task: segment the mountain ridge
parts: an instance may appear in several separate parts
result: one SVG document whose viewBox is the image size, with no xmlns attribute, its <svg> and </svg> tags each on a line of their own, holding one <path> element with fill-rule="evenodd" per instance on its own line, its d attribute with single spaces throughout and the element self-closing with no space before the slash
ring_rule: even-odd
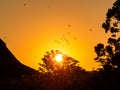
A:
<svg viewBox="0 0 120 90">
<path fill-rule="evenodd" d="M 1 39 L 0 40 L 0 70 L 1 72 L 0 77 L 2 78 L 3 77 L 7 78 L 14 77 L 21 77 L 23 75 L 31 75 L 31 74 L 36 72 L 38 71 L 25 65 L 20 62 L 12 53 L 7 47 L 5 42 Z"/>
</svg>

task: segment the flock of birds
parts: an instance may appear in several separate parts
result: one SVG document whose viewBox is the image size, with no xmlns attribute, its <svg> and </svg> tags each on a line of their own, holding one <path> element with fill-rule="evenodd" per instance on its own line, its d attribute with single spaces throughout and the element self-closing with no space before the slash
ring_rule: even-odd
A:
<svg viewBox="0 0 120 90">
<path fill-rule="evenodd" d="M 70 36 L 71 32 L 69 30 L 67 33 L 63 35 L 57 40 L 55 40 L 55 44 L 56 43 L 60 45 L 64 46 L 63 43 L 67 45 L 70 45 L 70 41 L 68 37 Z M 77 40 L 77 37 L 75 36 L 71 38 L 73 38 L 73 40 Z M 23 6 L 27 6 L 27 2 L 24 2 Z M 68 24 L 68 28 L 72 27 L 71 26 L 71 24 Z M 92 29 L 89 30 L 92 31 Z"/>
<path fill-rule="evenodd" d="M 77 40 L 77 37 L 76 36 L 69 36 L 71 35 L 71 32 L 69 30 L 67 33 L 63 35 L 57 40 L 55 40 L 55 44 L 56 43 L 63 46 L 66 45 L 70 45 L 71 41 L 70 43 L 71 39 L 73 40 Z M 70 26 L 72 25 L 68 24 L 68 28 L 72 27 Z M 94 30 L 90 29 L 89 32 L 90 30 L 90 32 Z M 70 38 L 68 37 L 72 37 Z"/>
<path fill-rule="evenodd" d="M 66 34 L 62 35 L 60 39 L 59 40 L 55 40 L 55 44 L 56 43 L 60 45 L 62 45 L 63 42 L 67 44 L 68 46 L 70 43 L 70 41 L 68 37 L 70 36 L 71 32 L 69 30 Z M 28 2 L 29 1 L 31 0 L 26 0 L 23 4 L 23 6 L 27 6 Z M 77 40 L 77 37 L 75 36 L 72 38 L 75 40 Z M 71 24 L 68 24 L 68 28 L 72 27 L 71 26 Z M 2 37 L 5 39 L 6 39 L 6 36 Z M 92 29 L 89 30 L 92 31 Z"/>
<path fill-rule="evenodd" d="M 63 36 L 59 39 L 61 40 L 55 40 L 55 44 L 56 43 L 60 45 L 63 45 L 63 42 L 67 44 L 68 46 L 70 44 L 70 40 L 68 39 L 68 35 L 70 35 L 71 34 L 68 30 L 67 35 L 61 35 Z M 23 6 L 27 6 L 27 3 L 24 3 Z M 76 38 L 78 37 L 73 37 L 74 40 L 78 39 Z M 69 23 L 68 25 L 69 29 L 71 26 Z"/>
<path fill-rule="evenodd" d="M 56 43 L 60 45 L 65 46 L 62 44 L 70 45 L 70 41 L 69 38 L 71 34 L 71 32 L 69 30 L 67 33 L 63 35 L 57 40 L 55 40 L 55 44 Z M 76 36 L 71 38 L 74 40 L 77 40 L 77 37 Z M 68 24 L 68 28 L 72 27 L 70 26 L 72 25 Z"/>
</svg>

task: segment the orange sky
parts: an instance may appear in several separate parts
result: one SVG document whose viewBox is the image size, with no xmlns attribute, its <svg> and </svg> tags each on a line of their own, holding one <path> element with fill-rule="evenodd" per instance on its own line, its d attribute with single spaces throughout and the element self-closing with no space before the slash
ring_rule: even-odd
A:
<svg viewBox="0 0 120 90">
<path fill-rule="evenodd" d="M 46 51 L 52 50 L 56 50 L 56 49 L 60 50 L 64 53 L 78 60 L 80 60 L 80 65 L 84 68 L 88 70 L 91 70 L 98 65 L 95 63 L 94 59 L 96 55 L 94 51 L 94 47 L 97 43 L 102 42 L 106 42 L 108 35 L 103 32 L 105 31 L 101 28 L 101 24 L 104 22 L 108 8 L 112 7 L 114 0 L 0 0 L 0 38 L 1 38 L 6 42 L 8 47 L 18 59 L 19 60 L 26 65 L 27 65 L 36 69 L 38 69 L 38 63 L 41 62 L 41 59 L 44 55 Z"/>
</svg>

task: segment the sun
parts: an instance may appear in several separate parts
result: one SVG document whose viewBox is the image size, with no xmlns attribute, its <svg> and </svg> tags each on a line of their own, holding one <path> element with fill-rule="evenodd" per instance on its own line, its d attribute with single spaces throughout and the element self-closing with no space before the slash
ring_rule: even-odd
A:
<svg viewBox="0 0 120 90">
<path fill-rule="evenodd" d="M 63 55 L 62 54 L 58 54 L 55 56 L 55 60 L 58 62 L 61 62 L 63 59 Z"/>
</svg>

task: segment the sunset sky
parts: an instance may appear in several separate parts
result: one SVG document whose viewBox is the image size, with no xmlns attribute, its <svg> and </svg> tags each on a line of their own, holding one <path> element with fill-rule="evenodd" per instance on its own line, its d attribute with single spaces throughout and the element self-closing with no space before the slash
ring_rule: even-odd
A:
<svg viewBox="0 0 120 90">
<path fill-rule="evenodd" d="M 94 51 L 94 46 L 98 43 L 106 43 L 107 38 L 109 35 L 105 33 L 103 29 L 102 30 L 101 25 L 105 20 L 107 10 L 110 8 L 115 0 L 0 0 L 0 38 L 1 38 L 6 42 L 7 46 L 20 62 L 33 68 L 38 69 L 39 66 L 38 63 L 41 62 L 41 59 L 44 55 L 46 51 L 55 50 L 59 50 L 68 55 L 80 61 L 80 66 L 88 70 L 92 70 L 94 66 L 96 68 L 98 64 L 95 63 L 94 59 L 96 55 Z"/>
</svg>

